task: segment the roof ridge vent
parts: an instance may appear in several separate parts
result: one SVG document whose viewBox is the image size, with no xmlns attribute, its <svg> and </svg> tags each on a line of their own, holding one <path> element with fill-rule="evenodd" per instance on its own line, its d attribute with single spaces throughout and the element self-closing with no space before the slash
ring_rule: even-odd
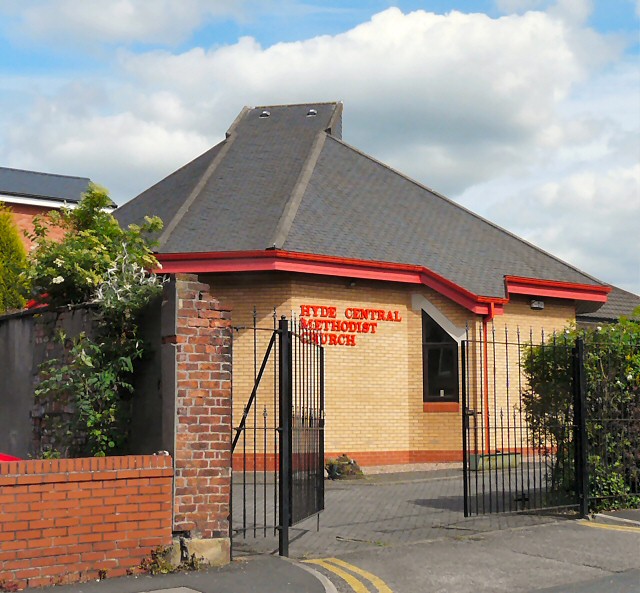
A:
<svg viewBox="0 0 640 593">
<path fill-rule="evenodd" d="M 313 108 L 309 109 L 306 115 L 306 117 L 313 117 L 317 116 L 317 110 Z"/>
<path fill-rule="evenodd" d="M 266 110 L 264 110 L 260 113 L 259 118 L 267 118 L 271 116 L 270 111 Z"/>
</svg>

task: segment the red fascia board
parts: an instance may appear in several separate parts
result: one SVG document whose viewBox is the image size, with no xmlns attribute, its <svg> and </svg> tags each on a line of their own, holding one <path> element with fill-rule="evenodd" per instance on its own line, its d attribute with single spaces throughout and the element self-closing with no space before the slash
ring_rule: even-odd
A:
<svg viewBox="0 0 640 593">
<path fill-rule="evenodd" d="M 519 294 L 544 297 L 566 299 L 573 299 L 583 301 L 598 302 L 603 303 L 607 301 L 607 296 L 612 287 L 600 285 L 590 285 L 557 281 L 553 281 L 529 278 L 506 276 L 505 281 L 508 294 Z"/>
<path fill-rule="evenodd" d="M 496 315 L 502 313 L 502 305 L 508 300 L 500 298 L 493 299 L 476 295 L 428 269 L 420 266 L 382 262 L 367 261 L 278 250 L 261 251 L 157 254 L 163 273 L 211 273 L 265 271 L 281 271 L 403 283 L 422 285 L 428 286 L 474 313 L 484 315 L 488 314 L 493 302 Z"/>
</svg>

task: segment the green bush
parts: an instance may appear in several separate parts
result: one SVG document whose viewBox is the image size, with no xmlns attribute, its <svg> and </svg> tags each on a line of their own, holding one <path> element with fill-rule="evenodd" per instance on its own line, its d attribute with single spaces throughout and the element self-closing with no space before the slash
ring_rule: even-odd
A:
<svg viewBox="0 0 640 593">
<path fill-rule="evenodd" d="M 640 321 L 622 318 L 619 323 L 581 331 L 572 326 L 540 345 L 530 345 L 526 348 L 522 363 L 528 386 L 523 394 L 523 407 L 532 436 L 532 445 L 537 448 L 551 450 L 552 465 L 549 472 L 550 490 L 559 497 L 575 489 L 574 470 L 575 465 L 573 425 L 573 373 L 572 348 L 578 337 L 583 338 L 585 351 L 587 450 L 588 454 L 590 510 L 595 511 L 611 508 L 636 506 L 640 501 L 636 495 L 640 479 Z"/>
<path fill-rule="evenodd" d="M 112 203 L 105 190 L 92 184 L 76 209 L 52 214 L 47 221 L 37 219 L 33 237 L 36 243 L 28 273 L 34 296 L 54 308 L 92 303 L 95 322 L 92 330 L 71 338 L 60 332 L 54 337 L 62 346 L 64 356 L 45 361 L 40 367 L 39 384 L 35 392 L 37 398 L 70 412 L 62 416 L 54 414 L 45 415 L 43 429 L 53 443 L 54 449 L 46 451 L 46 455 L 59 454 L 72 457 L 90 455 L 100 456 L 121 453 L 126 450 L 133 390 L 132 381 L 135 362 L 142 357 L 144 346 L 139 336 L 138 317 L 145 305 L 161 292 L 161 280 L 147 270 L 160 267 L 151 250 L 152 244 L 148 237 L 162 228 L 159 218 L 148 218 L 144 225 L 122 229 L 107 207 Z M 53 224 L 65 230 L 62 241 L 49 240 L 47 230 Z"/>
<path fill-rule="evenodd" d="M 23 309 L 25 302 L 24 296 L 26 292 L 25 281 L 23 274 L 26 268 L 26 251 L 20 237 L 19 231 L 13 219 L 10 211 L 0 202 L 0 314 L 13 310 Z"/>
<path fill-rule="evenodd" d="M 30 265 L 27 276 L 30 283 L 33 297 L 54 307 L 91 302 L 97 289 L 105 280 L 109 271 L 126 255 L 128 262 L 142 268 L 151 269 L 159 264 L 153 255 L 148 237 L 163 227 L 158 217 L 147 217 L 143 226 L 132 225 L 123 230 L 110 212 L 111 201 L 106 190 L 92 183 L 76 208 L 52 212 L 45 217 L 35 217 L 34 222 L 34 231 L 30 238 L 36 243 L 30 258 Z M 61 228 L 65 233 L 61 242 L 48 238 L 48 230 L 53 226 Z"/>
</svg>

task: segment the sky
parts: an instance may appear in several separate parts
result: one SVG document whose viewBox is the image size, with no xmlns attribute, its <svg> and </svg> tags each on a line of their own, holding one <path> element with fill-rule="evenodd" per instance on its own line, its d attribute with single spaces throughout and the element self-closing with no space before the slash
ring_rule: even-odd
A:
<svg viewBox="0 0 640 593">
<path fill-rule="evenodd" d="M 321 0 L 0 0 L 0 166 L 87 177 L 107 188 L 120 205 L 219 142 L 242 107 L 306 102 L 343 101 L 343 140 L 519 236 L 601 280 L 640 294 L 640 0 L 476 0 L 388 1 Z"/>
</svg>

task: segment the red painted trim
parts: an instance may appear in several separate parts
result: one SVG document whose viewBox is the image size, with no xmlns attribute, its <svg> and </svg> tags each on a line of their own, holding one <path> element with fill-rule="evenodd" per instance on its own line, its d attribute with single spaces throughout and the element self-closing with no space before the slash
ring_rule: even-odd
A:
<svg viewBox="0 0 640 593">
<path fill-rule="evenodd" d="M 589 285 L 556 281 L 544 280 L 510 276 L 506 276 L 505 281 L 508 294 L 522 294 L 526 295 L 565 299 L 571 299 L 603 303 L 607 301 L 607 296 L 612 287 L 600 285 Z"/>
<path fill-rule="evenodd" d="M 360 467 L 387 465 L 398 465 L 401 472 L 401 465 L 423 463 L 462 462 L 462 449 L 455 450 L 417 450 L 365 451 L 331 451 L 325 453 L 325 460 L 334 459 L 344 454 L 358 463 Z M 238 472 L 263 471 L 274 471 L 278 466 L 278 457 L 272 453 L 265 455 L 261 453 L 255 457 L 255 465 L 253 455 L 248 455 L 243 458 L 242 454 L 233 454 L 232 459 L 233 471 Z"/>
<path fill-rule="evenodd" d="M 164 273 L 206 273 L 280 271 L 422 285 L 429 287 L 476 314 L 492 317 L 503 314 L 503 306 L 509 302 L 509 298 L 489 297 L 475 294 L 423 266 L 385 262 L 367 261 L 331 256 L 275 250 L 181 253 L 170 253 L 156 254 Z M 509 276 L 505 276 L 507 294 L 522 294 L 598 302 L 605 302 L 611 289 L 606 286 L 588 285 Z"/>
<path fill-rule="evenodd" d="M 488 362 L 488 315 L 482 319 L 483 347 L 483 363 L 485 371 L 483 374 L 484 378 L 483 385 L 483 410 L 480 410 L 483 412 L 485 436 L 485 441 L 486 451 L 490 451 L 490 446 L 489 397 L 489 375 L 488 371 L 489 367 Z"/>
<path fill-rule="evenodd" d="M 423 402 L 423 412 L 434 413 L 459 413 L 460 409 L 459 403 L 455 402 Z"/>
<path fill-rule="evenodd" d="M 404 264 L 360 260 L 277 250 L 260 251 L 158 254 L 157 257 L 161 264 L 163 273 L 208 273 L 270 271 L 281 271 L 351 278 L 424 285 L 433 289 L 476 314 L 486 315 L 492 302 L 496 307 L 496 313 L 501 312 L 502 305 L 508 301 L 502 298 L 492 298 L 476 295 L 445 278 L 424 267 Z"/>
</svg>

